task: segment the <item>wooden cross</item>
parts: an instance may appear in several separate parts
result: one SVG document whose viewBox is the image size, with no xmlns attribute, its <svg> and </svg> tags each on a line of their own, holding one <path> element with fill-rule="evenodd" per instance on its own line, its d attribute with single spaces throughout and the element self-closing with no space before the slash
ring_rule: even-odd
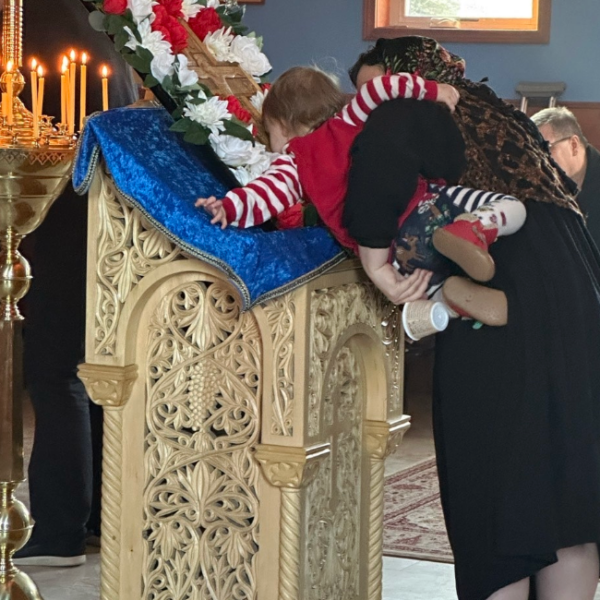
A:
<svg viewBox="0 0 600 600">
<path fill-rule="evenodd" d="M 188 59 L 188 67 L 198 75 L 200 83 L 204 84 L 213 94 L 225 98 L 231 95 L 236 96 L 242 105 L 252 116 L 253 123 L 258 131 L 258 140 L 267 145 L 267 137 L 264 131 L 260 112 L 252 105 L 251 98 L 261 90 L 256 81 L 236 62 L 219 62 L 208 48 L 196 35 L 185 21 L 180 21 L 189 33 L 188 46 L 183 52 Z"/>
</svg>

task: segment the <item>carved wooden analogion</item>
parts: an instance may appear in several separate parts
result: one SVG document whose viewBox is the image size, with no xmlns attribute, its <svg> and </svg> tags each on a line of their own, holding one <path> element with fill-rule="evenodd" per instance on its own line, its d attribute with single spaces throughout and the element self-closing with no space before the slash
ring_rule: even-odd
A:
<svg viewBox="0 0 600 600">
<path fill-rule="evenodd" d="M 381 600 L 384 460 L 408 428 L 408 418 L 402 414 L 403 344 L 399 315 L 366 280 L 356 261 L 349 261 L 292 292 L 243 313 L 235 289 L 218 270 L 182 252 L 116 194 L 108 175 L 98 172 L 90 196 L 86 361 L 80 373 L 92 398 L 105 408 L 102 568 L 102 600 L 232 600 Z"/>
</svg>

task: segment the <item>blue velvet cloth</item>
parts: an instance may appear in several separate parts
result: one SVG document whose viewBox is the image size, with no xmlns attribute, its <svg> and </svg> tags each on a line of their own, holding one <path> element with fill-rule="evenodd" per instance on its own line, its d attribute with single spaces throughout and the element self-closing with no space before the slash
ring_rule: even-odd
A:
<svg viewBox="0 0 600 600">
<path fill-rule="evenodd" d="M 347 256 L 340 246 L 322 226 L 282 231 L 264 231 L 260 228 L 240 229 L 229 227 L 224 230 L 210 223 L 209 214 L 193 205 L 198 197 L 223 196 L 232 185 L 233 180 L 228 172 L 205 151 L 182 141 L 181 135 L 168 131 L 173 120 L 163 108 L 121 108 L 97 114 L 89 118 L 80 141 L 73 172 L 73 184 L 79 194 L 88 192 L 98 161 L 102 156 L 119 192 L 170 239 L 187 252 L 221 269 L 239 290 L 245 310 L 257 303 L 284 293 L 317 276 Z"/>
</svg>

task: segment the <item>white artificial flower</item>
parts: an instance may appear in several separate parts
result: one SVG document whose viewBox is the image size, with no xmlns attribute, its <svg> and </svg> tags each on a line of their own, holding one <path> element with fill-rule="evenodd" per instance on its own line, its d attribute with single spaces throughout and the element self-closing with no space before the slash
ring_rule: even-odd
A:
<svg viewBox="0 0 600 600">
<path fill-rule="evenodd" d="M 206 8 L 218 8 L 221 4 L 221 0 L 207 0 Z"/>
<path fill-rule="evenodd" d="M 260 152 L 257 152 L 252 158 L 255 162 L 235 168 L 231 168 L 231 169 L 241 186 L 244 186 L 251 182 L 264 173 L 271 165 L 274 160 L 280 156 L 280 154 L 268 152 L 264 146 L 257 143 L 256 146 L 260 148 Z"/>
<path fill-rule="evenodd" d="M 219 131 L 223 131 L 224 127 L 223 120 L 231 118 L 231 116 L 227 108 L 227 102 L 220 99 L 215 96 L 200 104 L 196 104 L 186 103 L 186 108 L 184 108 L 184 115 L 196 122 L 209 129 L 211 133 L 216 135 Z"/>
<path fill-rule="evenodd" d="M 163 53 L 158 55 L 157 55 L 152 59 L 150 67 L 152 75 L 162 84 L 163 80 L 168 76 L 172 76 L 174 73 L 174 65 L 175 57 L 169 53 Z"/>
<path fill-rule="evenodd" d="M 252 180 L 259 176 L 269 168 L 274 160 L 280 156 L 280 154 L 267 151 L 264 145 L 257 143 L 256 146 L 261 146 L 261 151 L 253 157 L 253 162 L 247 166 Z"/>
<path fill-rule="evenodd" d="M 210 143 L 217 155 L 223 162 L 231 167 L 247 167 L 249 174 L 253 179 L 259 175 L 268 168 L 275 158 L 280 155 L 268 151 L 265 145 L 258 142 L 252 142 L 235 137 L 231 135 L 210 135 Z"/>
<path fill-rule="evenodd" d="M 152 31 L 150 20 L 147 19 L 138 25 L 138 31 L 142 41 L 139 43 L 129 28 L 125 26 L 125 30 L 130 34 L 131 40 L 125 45 L 135 51 L 138 46 L 148 49 L 155 58 L 165 55 L 170 55 L 172 60 L 171 44 L 166 40 L 160 31 Z"/>
<path fill-rule="evenodd" d="M 249 171 L 246 167 L 243 166 L 239 167 L 230 169 L 241 187 L 245 186 L 252 181 L 252 177 Z"/>
<path fill-rule="evenodd" d="M 233 62 L 237 59 L 231 58 L 230 48 L 235 36 L 231 33 L 231 28 L 221 28 L 209 34 L 205 37 L 204 42 L 209 49 L 218 61 L 226 61 Z"/>
<path fill-rule="evenodd" d="M 247 36 L 236 36 L 231 44 L 230 51 L 233 61 L 238 62 L 245 71 L 255 77 L 260 77 L 270 71 L 272 67 L 267 58 L 260 50 L 256 38 Z"/>
<path fill-rule="evenodd" d="M 135 51 L 139 44 L 136 37 L 130 27 L 126 26 L 125 25 L 124 29 L 129 35 L 129 41 L 124 45 L 134 51 Z"/>
<path fill-rule="evenodd" d="M 194 17 L 202 10 L 203 6 L 197 3 L 197 0 L 183 0 L 182 7 L 182 11 L 184 18 L 186 21 Z"/>
<path fill-rule="evenodd" d="M 182 87 L 186 87 L 194 85 L 198 82 L 198 76 L 196 72 L 189 69 L 188 66 L 188 59 L 184 54 L 179 54 L 177 57 L 179 65 L 177 70 L 180 83 Z"/>
<path fill-rule="evenodd" d="M 209 140 L 218 157 L 231 167 L 239 167 L 253 162 L 255 154 L 259 151 L 251 141 L 245 140 L 229 135 L 217 135 L 211 134 Z"/>
<path fill-rule="evenodd" d="M 221 160 L 226 164 L 231 167 L 241 185 L 245 185 L 259 176 L 267 170 L 271 164 L 280 154 L 269 152 L 263 144 L 256 142 L 254 143 L 231 136 L 227 135 L 210 135 L 210 141 L 211 145 Z"/>
<path fill-rule="evenodd" d="M 262 107 L 267 94 L 269 89 L 264 90 L 260 90 L 255 93 L 250 99 L 251 103 L 257 111 L 262 113 Z"/>
<path fill-rule="evenodd" d="M 127 0 L 127 4 L 132 13 L 134 21 L 138 25 L 148 17 L 153 14 L 152 7 L 159 3 L 154 0 Z"/>
</svg>

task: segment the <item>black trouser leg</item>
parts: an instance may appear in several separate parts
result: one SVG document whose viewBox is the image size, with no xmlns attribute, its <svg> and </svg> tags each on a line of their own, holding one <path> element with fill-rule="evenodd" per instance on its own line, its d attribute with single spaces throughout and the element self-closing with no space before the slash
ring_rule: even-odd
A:
<svg viewBox="0 0 600 600">
<path fill-rule="evenodd" d="M 93 492 L 93 450 L 90 414 L 91 403 L 83 385 L 77 377 L 77 365 L 82 360 L 85 323 L 85 275 L 87 200 L 76 195 L 70 188 L 52 207 L 45 221 L 35 234 L 32 265 L 34 277 L 27 304 L 27 319 L 25 323 L 25 377 L 35 414 L 35 430 L 33 450 L 29 470 L 29 481 L 32 515 L 36 523 L 32 542 L 49 544 L 52 549 L 56 547 L 76 552 L 83 551 Z"/>
</svg>

